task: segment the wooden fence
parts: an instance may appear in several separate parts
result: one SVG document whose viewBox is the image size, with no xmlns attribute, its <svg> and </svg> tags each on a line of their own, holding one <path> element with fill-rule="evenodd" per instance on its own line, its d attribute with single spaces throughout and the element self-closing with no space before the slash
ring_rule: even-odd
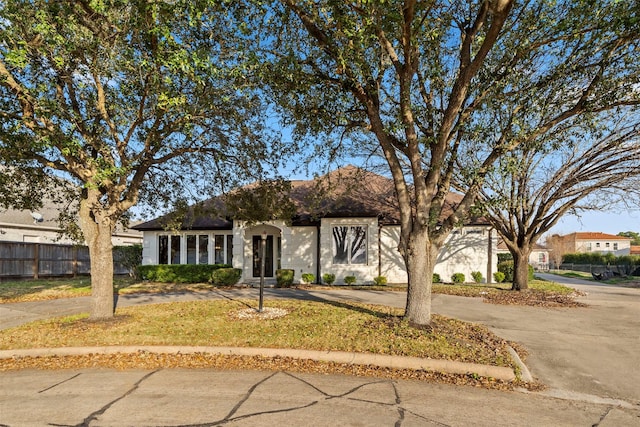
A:
<svg viewBox="0 0 640 427">
<path fill-rule="evenodd" d="M 20 242 L 0 242 L 0 280 L 7 279 L 39 278 L 52 277 L 70 277 L 90 274 L 90 261 L 88 247 L 83 246 Z M 129 274 L 128 269 L 121 265 L 116 259 L 114 263 L 114 274 Z"/>
</svg>

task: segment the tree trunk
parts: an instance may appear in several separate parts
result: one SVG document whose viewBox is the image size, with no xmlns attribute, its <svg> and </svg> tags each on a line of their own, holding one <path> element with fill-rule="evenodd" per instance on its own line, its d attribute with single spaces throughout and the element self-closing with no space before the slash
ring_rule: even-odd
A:
<svg viewBox="0 0 640 427">
<path fill-rule="evenodd" d="M 529 265 L 528 261 L 529 257 L 529 251 L 521 251 L 513 254 L 514 260 L 514 265 L 512 290 L 523 290 L 528 288 L 528 281 Z"/>
<path fill-rule="evenodd" d="M 431 321 L 431 297 L 433 274 L 439 249 L 430 242 L 427 228 L 419 231 L 413 231 L 409 238 L 409 244 L 404 258 L 407 270 L 408 278 L 407 300 L 404 318 L 408 320 L 411 324 L 419 326 L 428 326 Z"/>
<path fill-rule="evenodd" d="M 94 320 L 101 320 L 113 318 L 115 303 L 114 298 L 113 275 L 113 249 L 111 237 L 113 228 L 111 220 L 105 216 L 101 217 L 98 212 L 93 212 L 89 207 L 89 203 L 85 198 L 80 204 L 80 224 L 89 249 L 91 276 L 92 300 L 91 305 L 90 318 Z"/>
</svg>

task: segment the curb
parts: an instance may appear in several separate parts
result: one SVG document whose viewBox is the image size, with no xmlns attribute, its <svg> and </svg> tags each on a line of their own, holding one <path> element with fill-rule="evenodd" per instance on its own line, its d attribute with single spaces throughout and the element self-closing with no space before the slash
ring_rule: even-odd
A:
<svg viewBox="0 0 640 427">
<path fill-rule="evenodd" d="M 245 356 L 280 357 L 288 357 L 346 364 L 367 365 L 397 369 L 423 370 L 455 374 L 472 374 L 511 382 L 517 378 L 512 368 L 444 360 L 350 352 L 262 348 L 225 347 L 187 346 L 104 346 L 102 347 L 78 347 L 0 350 L 0 360 L 25 357 L 68 356 L 77 356 L 93 354 L 106 354 L 146 352 L 164 354 L 191 354 L 200 353 Z M 519 364 L 523 363 L 517 358 Z"/>
</svg>

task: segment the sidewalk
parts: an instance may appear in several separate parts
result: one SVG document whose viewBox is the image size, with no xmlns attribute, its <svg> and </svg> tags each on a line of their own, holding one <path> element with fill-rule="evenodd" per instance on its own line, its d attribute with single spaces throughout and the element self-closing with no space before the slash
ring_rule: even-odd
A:
<svg viewBox="0 0 640 427">
<path fill-rule="evenodd" d="M 611 427 L 638 426 L 640 412 L 610 405 L 562 400 L 541 395 L 505 392 L 460 386 L 435 384 L 417 381 L 391 380 L 329 375 L 296 374 L 284 372 L 224 371 L 204 369 L 161 369 L 157 371 L 88 369 L 67 371 L 21 371 L 0 373 L 0 423 L 14 427 L 58 425 L 75 426 L 207 426 L 226 425 L 259 427 L 286 426 L 481 426 L 588 426 Z"/>
</svg>

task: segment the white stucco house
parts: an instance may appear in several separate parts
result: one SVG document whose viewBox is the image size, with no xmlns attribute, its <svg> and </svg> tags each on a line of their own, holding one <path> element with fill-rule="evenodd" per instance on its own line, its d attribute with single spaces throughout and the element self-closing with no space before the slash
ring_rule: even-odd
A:
<svg viewBox="0 0 640 427">
<path fill-rule="evenodd" d="M 529 255 L 529 264 L 537 271 L 545 271 L 549 270 L 549 266 L 550 258 L 549 249 L 544 246 L 537 244 L 535 244 Z M 498 253 L 510 254 L 510 253 L 505 243 L 500 239 L 497 248 Z"/>
<path fill-rule="evenodd" d="M 184 221 L 180 230 L 167 230 L 168 215 L 132 227 L 143 232 L 143 264 L 198 264 L 225 263 L 242 270 L 242 281 L 249 284 L 260 278 L 260 245 L 263 237 L 266 243 L 265 276 L 273 281 L 278 268 L 295 270 L 295 282 L 299 281 L 303 273 L 313 273 L 317 279 L 326 273 L 336 274 L 336 284 L 342 284 L 345 276 L 355 276 L 358 283 L 369 283 L 377 276 L 385 276 L 389 283 L 407 283 L 407 276 L 402 258 L 397 248 L 400 234 L 399 215 L 392 181 L 379 175 L 349 166 L 313 180 L 292 182 L 289 196 L 295 205 L 296 213 L 291 220 L 274 220 L 252 225 L 228 217 L 196 215 Z M 453 273 L 463 273 L 470 282 L 472 271 L 480 271 L 484 277 L 492 279 L 497 263 L 496 235 L 485 220 L 475 219 L 454 231 L 448 238 L 435 270 L 444 281 L 449 281 Z M 454 195 L 447 201 L 451 204 L 460 199 Z"/>
</svg>

